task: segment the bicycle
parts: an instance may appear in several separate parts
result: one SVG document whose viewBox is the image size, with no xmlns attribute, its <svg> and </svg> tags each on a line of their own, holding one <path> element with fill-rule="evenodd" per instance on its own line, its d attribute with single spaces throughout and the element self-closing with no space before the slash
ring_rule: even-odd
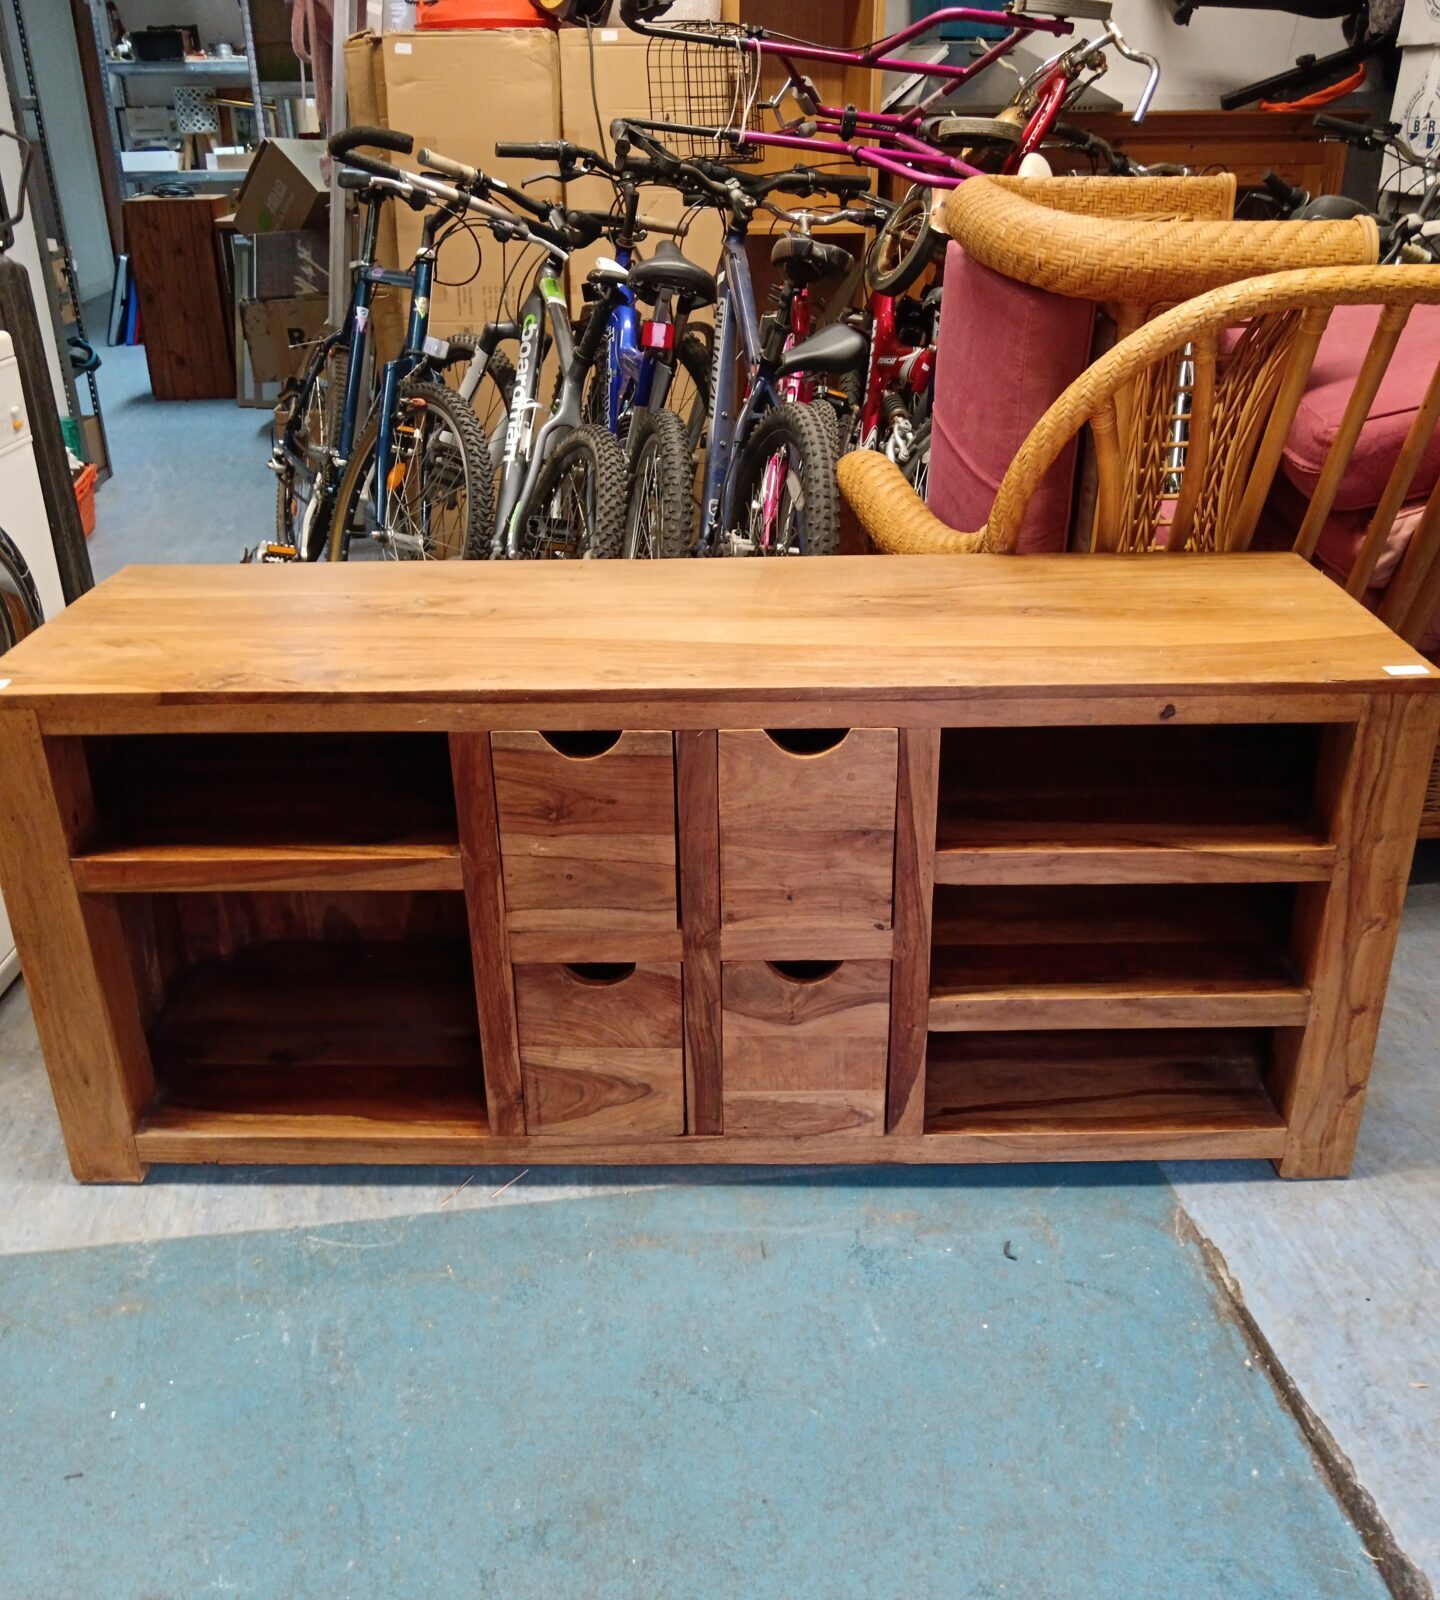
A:
<svg viewBox="0 0 1440 1600">
<path fill-rule="evenodd" d="M 1411 169 L 1419 173 L 1425 186 L 1414 204 L 1400 207 L 1392 217 L 1378 219 L 1382 233 L 1381 264 L 1428 264 L 1440 259 L 1440 156 L 1419 154 L 1400 135 L 1400 124 L 1360 125 L 1321 112 L 1314 119 L 1314 125 L 1325 133 L 1363 149 L 1391 156 L 1397 163 L 1397 176 Z M 1291 191 L 1283 214 L 1308 216 L 1332 196 L 1313 200 L 1302 191 Z M 1292 203 L 1295 195 L 1303 195 L 1301 206 Z"/>
<path fill-rule="evenodd" d="M 630 473 L 652 483 L 656 460 L 664 462 L 665 482 L 678 482 L 702 441 L 706 422 L 711 358 L 707 343 L 686 327 L 690 313 L 715 302 L 715 276 L 683 255 L 672 241 L 684 226 L 667 224 L 639 213 L 640 185 L 655 181 L 658 173 L 638 162 L 621 169 L 594 150 L 563 140 L 498 147 L 499 153 L 553 162 L 566 185 L 587 172 L 607 177 L 616 191 L 616 207 L 608 212 L 565 212 L 567 225 L 598 233 L 614 245 L 613 263 L 626 270 L 625 282 L 614 282 L 608 268 L 590 277 L 585 286 L 587 309 L 573 330 L 577 346 L 584 346 L 591 319 L 601 318 L 604 333 L 585 383 L 581 408 L 582 423 L 604 428 L 623 443 Z M 683 553 L 689 521 L 679 500 L 659 503 L 656 521 L 642 528 L 626 510 L 621 553 L 627 557 Z M 666 235 L 648 260 L 637 259 L 637 246 L 652 232 Z"/>
<path fill-rule="evenodd" d="M 382 418 L 367 376 L 374 297 L 383 286 L 401 288 L 411 296 L 404 346 L 396 360 L 381 367 L 379 389 L 389 421 L 381 457 L 387 464 L 373 525 L 382 555 L 434 559 L 474 553 L 474 529 L 486 516 L 484 495 L 470 490 L 484 464 L 483 441 L 471 412 L 438 380 L 445 369 L 467 353 L 464 341 L 437 341 L 428 336 L 428 308 L 438 249 L 447 229 L 467 209 L 456 196 L 439 193 L 420 178 L 354 153 L 363 144 L 408 155 L 414 140 L 392 130 L 356 127 L 335 135 L 329 149 L 343 165 L 337 182 L 363 209 L 359 254 L 353 265 L 351 300 L 342 324 L 319 342 L 301 378 L 277 409 L 277 432 L 270 464 L 277 477 L 277 539 L 246 556 L 264 561 L 319 560 L 328 547 L 332 558 L 346 558 L 355 533 L 368 530 L 354 504 L 363 481 L 348 470 L 363 463 L 365 485 L 373 484 Z M 408 272 L 376 264 L 378 230 L 383 207 L 394 200 L 428 213 L 420 246 Z M 343 490 L 350 500 L 341 536 L 333 535 Z"/>
<path fill-rule="evenodd" d="M 835 553 L 839 542 L 838 505 L 835 492 L 835 436 L 810 406 L 809 375 L 853 366 L 857 333 L 840 323 L 804 340 L 806 360 L 797 360 L 796 326 L 807 327 L 809 289 L 823 278 L 843 271 L 851 264 L 848 251 L 799 231 L 778 240 L 771 257 L 784 276 L 777 312 L 762 319 L 758 313 L 745 245 L 753 213 L 775 192 L 853 196 L 868 192 L 869 181 L 803 167 L 750 177 L 712 160 L 679 158 L 631 120 L 619 119 L 610 130 L 622 162 L 636 145 L 670 183 L 721 206 L 728 213 L 717 284 L 710 419 L 699 529 L 691 545 L 697 554 Z M 743 360 L 745 380 L 738 408 L 734 378 Z"/>
</svg>

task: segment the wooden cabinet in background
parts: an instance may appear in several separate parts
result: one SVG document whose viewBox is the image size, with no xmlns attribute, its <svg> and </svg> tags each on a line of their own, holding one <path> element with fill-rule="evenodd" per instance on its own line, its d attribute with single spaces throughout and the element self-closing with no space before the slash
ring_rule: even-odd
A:
<svg viewBox="0 0 1440 1600">
<path fill-rule="evenodd" d="M 145 196 L 125 201 L 122 209 L 127 250 L 140 301 L 141 329 L 153 395 L 162 400 L 234 398 L 236 392 L 233 341 L 233 329 L 216 221 L 233 203 L 225 196 L 194 195 L 189 198 Z"/>
</svg>

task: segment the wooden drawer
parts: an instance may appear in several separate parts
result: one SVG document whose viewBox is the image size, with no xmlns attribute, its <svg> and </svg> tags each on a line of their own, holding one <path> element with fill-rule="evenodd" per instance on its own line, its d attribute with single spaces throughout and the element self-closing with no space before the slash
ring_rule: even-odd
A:
<svg viewBox="0 0 1440 1600">
<path fill-rule="evenodd" d="M 684 1100 L 681 971 L 679 963 L 593 965 L 518 965 L 514 970 L 520 1061 L 527 1129 L 530 1134 L 629 1135 L 681 1135 L 684 1131 Z"/>
<path fill-rule="evenodd" d="M 894 729 L 768 730 L 723 730 L 719 735 L 719 786 L 722 952 L 726 958 L 827 959 L 890 955 L 891 945 L 898 736 Z"/>
<path fill-rule="evenodd" d="M 880 1135 L 884 1130 L 890 999 L 890 964 L 882 959 L 836 962 L 726 962 L 723 969 L 723 1124 L 725 1135 L 826 1134 Z"/>
<path fill-rule="evenodd" d="M 653 731 L 549 734 L 521 731 L 493 733 L 492 746 L 507 922 L 514 959 L 596 961 L 680 958 L 677 914 L 675 791 L 673 734 Z"/>
</svg>

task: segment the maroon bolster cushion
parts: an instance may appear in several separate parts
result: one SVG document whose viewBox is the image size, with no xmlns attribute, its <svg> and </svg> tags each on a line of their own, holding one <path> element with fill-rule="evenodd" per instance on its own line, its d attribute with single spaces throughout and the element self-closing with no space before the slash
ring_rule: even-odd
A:
<svg viewBox="0 0 1440 1600">
<path fill-rule="evenodd" d="M 988 520 L 998 486 L 1021 445 L 1052 402 L 1089 364 L 1096 308 L 1089 302 L 1063 297 L 1011 280 L 969 258 L 953 240 L 947 251 L 934 391 L 928 497 L 931 510 L 951 528 L 978 531 Z M 1017 547 L 1022 554 L 1065 550 L 1068 537 L 1076 456 L 1073 439 L 1043 477 L 1022 520 Z"/>
<path fill-rule="evenodd" d="M 1440 358 L 1440 306 L 1418 305 L 1412 310 L 1341 482 L 1333 510 L 1343 512 L 1375 507 Z M 1306 496 L 1313 494 L 1330 447 L 1335 438 L 1380 315 L 1378 306 L 1335 307 L 1320 343 L 1306 389 L 1285 446 L 1282 465 L 1285 477 Z M 1440 474 L 1440 434 L 1438 430 L 1430 439 L 1407 497 L 1424 499 Z"/>
</svg>

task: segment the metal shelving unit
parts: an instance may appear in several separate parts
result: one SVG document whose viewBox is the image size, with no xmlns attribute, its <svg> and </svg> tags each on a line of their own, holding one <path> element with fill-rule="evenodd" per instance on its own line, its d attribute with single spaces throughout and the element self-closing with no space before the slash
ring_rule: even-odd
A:
<svg viewBox="0 0 1440 1600">
<path fill-rule="evenodd" d="M 0 61 L 9 90 L 13 125 L 30 139 L 37 155 L 30 168 L 28 195 L 41 237 L 43 293 L 54 328 L 69 415 L 82 425 L 93 418 L 93 432 L 101 453 L 95 464 L 102 482 L 111 475 L 110 456 L 95 371 L 82 374 L 89 408 L 83 408 L 76 374 L 69 360 L 69 341 L 73 336 L 88 342 L 79 287 L 58 194 L 58 185 L 51 157 L 43 113 L 38 96 L 33 60 L 22 0 L 3 0 L 13 17 L 19 52 L 18 71 L 7 29 L 0 24 Z M 67 309 L 55 284 L 45 241 L 54 240 L 60 252 L 68 302 Z"/>
<path fill-rule="evenodd" d="M 179 87 L 222 87 L 228 83 L 248 88 L 258 140 L 269 132 L 265 107 L 267 98 L 275 103 L 277 135 L 293 136 L 296 127 L 292 102 L 304 96 L 304 81 L 267 81 L 260 78 L 249 0 L 236 0 L 245 48 L 244 55 L 169 62 L 140 62 L 113 58 L 103 0 L 88 0 L 101 66 L 117 173 L 122 187 L 133 194 L 159 184 L 217 188 L 237 186 L 244 176 L 243 171 L 202 169 L 137 172 L 124 170 L 121 153 L 129 147 L 124 112 L 131 107 L 128 85 L 172 85 Z"/>
</svg>

